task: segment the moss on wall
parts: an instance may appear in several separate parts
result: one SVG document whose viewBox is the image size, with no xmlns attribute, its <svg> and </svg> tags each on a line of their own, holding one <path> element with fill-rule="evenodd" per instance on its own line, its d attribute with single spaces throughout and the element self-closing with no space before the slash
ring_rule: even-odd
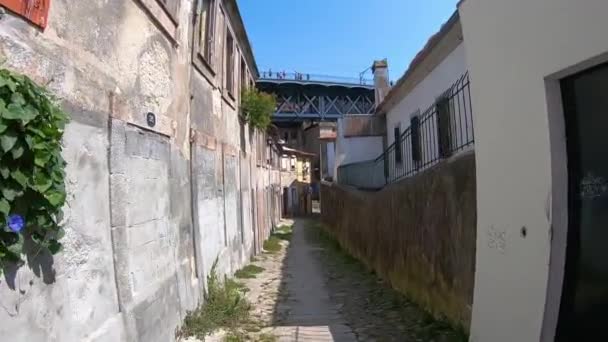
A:
<svg viewBox="0 0 608 342">
<path fill-rule="evenodd" d="M 337 238 L 343 247 L 389 282 L 395 288 L 401 291 L 437 317 L 443 316 L 456 325 L 462 325 L 467 331 L 470 324 L 474 282 L 476 235 L 476 199 L 475 158 L 473 153 L 468 153 L 449 161 L 445 161 L 422 173 L 386 187 L 380 192 L 364 192 L 333 184 L 323 184 L 321 198 L 322 220 L 327 230 Z"/>
</svg>

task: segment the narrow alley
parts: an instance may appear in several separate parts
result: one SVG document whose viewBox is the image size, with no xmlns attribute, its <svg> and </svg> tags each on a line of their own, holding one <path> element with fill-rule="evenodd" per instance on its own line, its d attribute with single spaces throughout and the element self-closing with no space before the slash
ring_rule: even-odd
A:
<svg viewBox="0 0 608 342">
<path fill-rule="evenodd" d="M 282 248 L 274 253 L 266 252 L 255 258 L 252 264 L 263 271 L 250 278 L 238 279 L 252 308 L 250 322 L 255 322 L 256 328 L 252 329 L 250 324 L 241 324 L 235 329 L 224 330 L 220 329 L 209 337 L 205 341 L 356 341 L 466 341 L 466 334 L 452 330 L 447 323 L 438 321 L 392 289 L 355 259 L 340 249 L 338 244 L 322 230 L 322 226 L 314 219 L 282 220 L 283 227 L 292 226 L 292 230 L 276 234 L 281 240 Z M 186 342 L 199 341 L 192 338 Z"/>
</svg>

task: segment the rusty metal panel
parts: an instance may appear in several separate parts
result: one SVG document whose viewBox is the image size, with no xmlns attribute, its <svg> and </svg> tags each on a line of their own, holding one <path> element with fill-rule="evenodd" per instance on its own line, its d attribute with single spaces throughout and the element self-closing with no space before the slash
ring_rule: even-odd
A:
<svg viewBox="0 0 608 342">
<path fill-rule="evenodd" d="M 47 25 L 48 12 L 50 7 L 50 0 L 0 0 L 0 6 L 4 7 L 12 12 L 25 18 L 35 25 L 43 29 L 45 29 Z"/>
</svg>

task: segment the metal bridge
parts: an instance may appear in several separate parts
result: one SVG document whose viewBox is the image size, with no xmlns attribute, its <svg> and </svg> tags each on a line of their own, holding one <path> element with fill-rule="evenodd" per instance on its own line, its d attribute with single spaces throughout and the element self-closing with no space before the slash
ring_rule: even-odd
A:
<svg viewBox="0 0 608 342">
<path fill-rule="evenodd" d="M 273 117 L 273 123 L 297 123 L 305 121 L 334 121 L 346 114 L 372 114 L 374 110 L 374 90 L 373 81 L 369 79 L 339 77 L 301 73 L 291 73 L 267 71 L 262 73 L 257 82 L 258 89 L 276 95 L 277 103 L 277 109 Z"/>
</svg>

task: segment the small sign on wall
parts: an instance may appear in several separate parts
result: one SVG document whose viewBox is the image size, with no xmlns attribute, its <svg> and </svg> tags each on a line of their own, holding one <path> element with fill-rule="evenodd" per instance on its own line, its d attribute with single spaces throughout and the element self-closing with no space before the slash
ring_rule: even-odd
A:
<svg viewBox="0 0 608 342">
<path fill-rule="evenodd" d="M 46 28 L 49 9 L 51 0 L 0 0 L 0 6 L 1 6 L 16 14 L 25 18 L 29 21 L 43 30 Z"/>
<path fill-rule="evenodd" d="M 146 115 L 146 119 L 147 125 L 151 128 L 153 128 L 156 124 L 156 117 L 154 113 L 150 112 L 149 111 Z"/>
</svg>

